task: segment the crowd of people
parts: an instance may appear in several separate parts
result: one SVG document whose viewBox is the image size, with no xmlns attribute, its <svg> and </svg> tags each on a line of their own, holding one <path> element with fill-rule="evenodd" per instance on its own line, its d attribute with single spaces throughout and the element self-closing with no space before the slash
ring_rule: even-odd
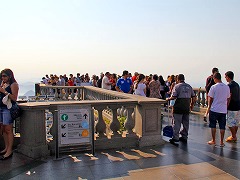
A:
<svg viewBox="0 0 240 180">
<path fill-rule="evenodd" d="M 81 75 L 78 72 L 75 77 L 72 73 L 67 78 L 66 74 L 57 76 L 52 74 L 44 76 L 41 82 L 46 85 L 59 86 L 77 86 L 86 85 L 86 83 L 95 87 L 126 93 L 153 98 L 164 99 L 170 102 L 168 106 L 172 108 L 173 122 L 173 136 L 170 140 L 170 143 L 177 145 L 179 141 L 186 143 L 188 139 L 189 121 L 189 115 L 194 105 L 196 98 L 192 87 L 185 82 L 185 77 L 183 74 L 173 75 L 168 75 L 166 82 L 161 75 L 154 74 L 146 75 L 141 73 L 135 72 L 133 76 L 127 70 L 123 70 L 122 76 L 109 72 L 101 73 L 99 77 L 94 74 L 91 79 L 88 73 Z M 224 137 L 226 125 L 228 126 L 231 132 L 231 135 L 225 139 L 226 142 L 237 142 L 237 134 L 240 117 L 240 89 L 238 83 L 234 81 L 234 74 L 232 71 L 228 71 L 224 74 L 228 84 L 223 84 L 221 76 L 217 68 L 213 68 L 212 73 L 206 80 L 206 87 L 208 107 L 204 116 L 205 122 L 209 115 L 209 126 L 211 129 L 212 139 L 207 143 L 210 145 L 216 145 L 216 125 L 218 124 L 220 131 L 220 147 L 224 146 Z M 12 149 L 14 136 L 12 131 L 14 119 L 11 118 L 10 111 L 6 104 L 3 103 L 3 99 L 8 97 L 12 104 L 16 103 L 19 89 L 18 84 L 11 69 L 3 69 L 0 74 L 0 134 L 4 137 L 5 147 L 0 150 L 0 160 L 5 160 L 12 157 L 13 151 Z"/>
<path fill-rule="evenodd" d="M 220 147 L 225 147 L 224 138 L 226 125 L 228 126 L 231 132 L 231 136 L 227 137 L 225 140 L 227 142 L 237 142 L 237 134 L 240 117 L 240 91 L 239 84 L 234 81 L 234 74 L 232 71 L 228 71 L 224 74 L 226 80 L 228 84 L 227 85 L 222 82 L 222 78 L 217 67 L 212 69 L 212 74 L 207 78 L 205 87 L 206 89 L 208 100 L 208 105 L 207 110 L 205 114 L 205 121 L 208 114 L 209 116 L 209 126 L 211 129 L 212 139 L 207 143 L 210 145 L 216 145 L 216 126 L 218 122 L 220 133 Z"/>
<path fill-rule="evenodd" d="M 223 84 L 221 75 L 219 72 L 218 68 L 214 67 L 212 70 L 212 74 L 206 79 L 206 83 L 205 87 L 207 96 L 207 109 L 204 115 L 204 121 L 207 122 L 207 116 L 209 116 L 209 126 L 211 129 L 211 133 L 212 139 L 206 143 L 216 146 L 216 135 L 217 123 L 220 130 L 220 138 L 219 147 L 225 147 L 224 140 L 226 125 L 230 128 L 231 135 L 225 139 L 226 142 L 234 143 L 237 142 L 237 133 L 240 120 L 240 88 L 238 83 L 234 81 L 234 73 L 230 71 L 225 72 L 225 78 L 228 84 Z M 188 138 L 189 120 L 189 113 L 192 108 L 195 101 L 195 95 L 192 89 L 192 87 L 184 82 L 184 75 L 178 74 L 176 83 L 174 86 L 170 97 L 165 100 L 170 101 L 175 100 L 173 104 L 173 137 L 169 142 L 175 145 L 180 141 L 186 143 Z M 178 136 L 181 135 L 181 137 Z"/>
<path fill-rule="evenodd" d="M 172 108 L 173 120 L 173 138 L 169 140 L 173 145 L 180 141 L 187 142 L 189 125 L 189 113 L 192 109 L 196 99 L 194 92 L 191 86 L 185 82 L 185 78 L 183 74 L 175 75 L 168 75 L 166 82 L 161 75 L 154 74 L 146 75 L 136 72 L 133 75 L 126 70 L 124 70 L 121 77 L 113 73 L 107 72 L 105 74 L 101 73 L 99 77 L 94 74 L 90 80 L 88 73 L 81 75 L 78 73 L 75 78 L 71 73 L 68 79 L 65 75 L 58 76 L 54 75 L 43 77 L 43 83 L 53 85 L 72 85 L 77 86 L 82 84 L 80 83 L 88 83 L 93 86 L 110 90 L 113 90 L 125 93 L 129 93 L 152 98 L 164 99 L 170 102 L 168 106 Z M 218 68 L 212 68 L 212 74 L 206 79 L 206 83 L 205 90 L 206 88 L 208 107 L 203 119 L 207 122 L 206 117 L 209 116 L 209 127 L 211 128 L 212 138 L 208 143 L 210 145 L 216 145 L 216 124 L 219 123 L 220 135 L 220 146 L 224 147 L 224 136 L 226 123 L 229 128 L 232 135 L 225 140 L 227 142 L 236 142 L 237 138 L 236 136 L 238 128 L 240 116 L 240 92 L 239 85 L 233 80 L 234 76 L 234 72 L 229 71 L 224 74 L 228 85 L 224 84 L 221 79 L 221 75 L 219 72 Z"/>
<path fill-rule="evenodd" d="M 125 70 L 121 76 L 114 73 L 107 72 L 103 73 L 100 73 L 100 76 L 94 75 L 90 78 L 88 73 L 80 75 L 78 72 L 75 77 L 73 74 L 66 75 L 66 74 L 62 75 L 58 75 L 48 74 L 42 77 L 41 83 L 46 85 L 59 86 L 73 86 L 90 85 L 96 87 L 127 93 L 129 93 L 143 96 L 156 98 L 165 99 L 170 96 L 173 87 L 176 83 L 176 76 L 174 75 L 168 76 L 166 82 L 162 75 L 153 74 L 146 75 L 136 72 L 133 75 L 129 72 Z"/>
</svg>

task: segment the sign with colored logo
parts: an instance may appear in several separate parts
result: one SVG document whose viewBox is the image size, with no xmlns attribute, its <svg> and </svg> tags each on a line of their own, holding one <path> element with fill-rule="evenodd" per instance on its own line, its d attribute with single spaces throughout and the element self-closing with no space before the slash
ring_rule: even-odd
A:
<svg viewBox="0 0 240 180">
<path fill-rule="evenodd" d="M 62 146 L 78 144 L 90 143 L 91 139 L 91 125 L 90 127 L 91 121 L 91 107 L 89 106 L 83 106 L 85 107 L 77 106 L 60 106 L 59 109 L 58 113 L 59 121 L 58 119 L 59 125 L 58 129 L 59 129 L 58 135 L 59 133 L 59 146 Z"/>
<path fill-rule="evenodd" d="M 67 114 L 63 114 L 62 113 L 61 118 L 63 121 L 67 121 L 68 119 L 68 115 Z"/>
</svg>

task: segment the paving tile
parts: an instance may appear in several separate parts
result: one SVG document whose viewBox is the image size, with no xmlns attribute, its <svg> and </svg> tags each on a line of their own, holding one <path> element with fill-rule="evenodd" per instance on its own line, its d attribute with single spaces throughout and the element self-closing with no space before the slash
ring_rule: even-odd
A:
<svg viewBox="0 0 240 180">
<path fill-rule="evenodd" d="M 33 171 L 41 173 L 48 171 L 52 171 L 62 169 L 64 168 L 64 162 L 60 160 L 58 160 L 56 161 L 51 159 L 50 161 L 50 159 L 47 161 L 45 161 L 40 165 L 30 169 L 29 170 L 33 172 Z"/>
<path fill-rule="evenodd" d="M 170 142 L 166 142 L 164 145 L 156 147 L 155 145 L 155 147 L 151 147 L 151 149 L 153 149 L 167 155 L 173 155 L 171 156 L 175 155 L 187 153 L 186 151 L 169 143 Z"/>
<path fill-rule="evenodd" d="M 225 173 L 225 172 L 220 169 L 215 167 L 212 165 L 208 163 L 204 163 L 206 162 L 202 163 L 198 163 L 184 166 L 183 169 L 184 169 L 194 174 L 196 174 L 196 176 L 200 178 L 201 177 L 207 177 L 215 175 L 217 175 Z"/>
<path fill-rule="evenodd" d="M 204 161 L 190 154 L 181 154 L 183 155 L 178 155 L 174 157 L 178 163 L 188 164 L 192 164 L 197 163 L 204 162 Z"/>
<path fill-rule="evenodd" d="M 112 162 L 106 157 L 107 156 L 100 154 L 102 153 L 98 153 L 94 156 L 92 156 L 88 154 L 86 154 L 72 155 L 71 157 L 67 157 L 63 160 L 64 162 L 64 167 L 67 168 L 71 168 L 81 166 L 89 166 L 101 164 L 107 164 Z"/>
<path fill-rule="evenodd" d="M 216 159 L 217 158 L 213 157 L 206 153 L 206 151 L 203 151 L 199 149 L 190 149 L 190 147 L 187 154 L 190 154 L 195 157 L 199 159 L 204 162 L 206 162 L 215 161 Z"/>
<path fill-rule="evenodd" d="M 164 157 L 148 158 L 144 158 L 137 160 L 133 160 L 136 164 L 142 168 L 142 169 L 155 167 L 162 166 L 170 165 L 175 164 L 179 164 L 179 159 L 178 161 L 175 157 L 171 156 L 164 156 Z"/>
<path fill-rule="evenodd" d="M 225 173 L 222 174 L 216 175 L 215 175 L 208 177 L 210 180 L 236 180 L 238 179 L 233 176 L 229 174 Z"/>
<path fill-rule="evenodd" d="M 139 169 L 139 166 L 135 163 L 132 161 L 125 161 L 121 162 L 114 162 L 109 164 L 105 164 L 99 165 L 90 166 L 92 172 L 94 176 L 94 177 L 99 178 L 103 178 L 115 175 L 124 174 L 128 173 L 128 171 L 133 170 Z"/>
<path fill-rule="evenodd" d="M 11 158 L 7 160 L 3 162 L 5 163 L 1 163 L 0 161 L 0 166 L 1 172 L 0 170 L 0 175 L 4 174 L 8 172 L 12 169 L 14 169 L 20 167 L 24 165 L 32 162 L 33 160 L 33 159 L 26 157 L 18 153 L 14 151 L 12 158 Z M 23 158 L 25 157 L 25 159 Z"/>
<path fill-rule="evenodd" d="M 240 165 L 240 161 L 229 159 L 224 158 L 218 161 L 210 162 L 213 166 L 217 167 L 230 174 L 239 179 L 240 179 L 240 173 L 239 169 Z"/>
<path fill-rule="evenodd" d="M 145 149 L 139 149 L 131 148 L 133 149 L 129 149 L 117 150 L 111 151 L 105 150 L 100 153 L 103 155 L 104 155 L 112 162 L 127 160 L 132 160 L 137 159 L 144 158 L 144 156 L 156 156 L 156 154 L 151 151 L 150 152 L 146 152 Z"/>
<path fill-rule="evenodd" d="M 2 174 L 1 175 L 0 177 L 3 179 L 9 179 L 24 173 L 28 171 L 30 169 L 38 166 L 44 162 L 37 160 L 35 161 L 33 161 L 27 164 L 24 164 L 20 166 L 16 167 L 12 169 L 10 169 L 6 172 Z M 6 163 L 6 161 L 3 162 Z"/>
<path fill-rule="evenodd" d="M 10 179 L 13 180 L 38 180 L 47 179 L 51 179 L 51 176 L 48 174 L 41 173 L 41 174 L 31 172 L 31 173 L 32 174 L 28 175 L 25 173 L 23 173 L 19 175 L 12 178 Z"/>
<path fill-rule="evenodd" d="M 167 170 L 171 172 L 170 173 L 174 174 L 175 176 L 181 179 L 192 179 L 197 178 L 196 174 L 192 172 L 187 170 L 184 167 L 187 165 L 177 165 L 179 166 L 166 167 Z"/>
<path fill-rule="evenodd" d="M 149 179 L 147 180 L 156 179 L 164 179 L 173 180 L 177 178 L 177 177 L 166 168 L 151 168 L 149 169 L 143 169 L 143 171 L 136 172 L 132 172 L 130 171 L 128 176 L 123 176 L 123 179 L 126 180 L 134 180 Z"/>
<path fill-rule="evenodd" d="M 240 143 L 227 143 L 224 148 L 210 146 L 206 143 L 211 136 L 210 129 L 202 121 L 201 117 L 195 116 L 191 116 L 188 144 L 184 144 L 180 142 L 178 147 L 174 146 L 168 142 L 160 146 L 156 146 L 140 148 L 109 150 L 96 150 L 96 156 L 94 157 L 86 153 L 76 153 L 69 156 L 66 154 L 60 156 L 63 158 L 56 160 L 51 156 L 43 160 L 34 160 L 14 151 L 13 158 L 0 163 L 0 179 L 35 179 L 59 179 L 91 179 L 89 180 L 108 179 L 122 180 L 127 179 L 147 180 L 156 179 L 209 179 L 240 179 Z M 226 137 L 230 134 L 229 130 L 226 130 Z M 219 141 L 219 132 L 216 137 Z M 167 142 L 169 138 L 164 137 Z"/>
</svg>

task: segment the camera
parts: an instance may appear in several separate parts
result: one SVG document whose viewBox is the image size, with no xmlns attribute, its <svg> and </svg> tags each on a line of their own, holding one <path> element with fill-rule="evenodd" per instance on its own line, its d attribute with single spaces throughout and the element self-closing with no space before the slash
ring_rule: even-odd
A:
<svg viewBox="0 0 240 180">
<path fill-rule="evenodd" d="M 207 123 L 207 117 L 205 115 L 203 119 L 205 123 L 206 121 Z"/>
</svg>

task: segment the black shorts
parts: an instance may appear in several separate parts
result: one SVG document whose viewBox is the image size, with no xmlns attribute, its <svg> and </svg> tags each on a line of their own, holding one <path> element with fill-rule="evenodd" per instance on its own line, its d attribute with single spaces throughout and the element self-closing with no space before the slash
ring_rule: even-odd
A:
<svg viewBox="0 0 240 180">
<path fill-rule="evenodd" d="M 217 121 L 219 125 L 219 129 L 225 130 L 226 122 L 226 114 L 222 113 L 218 113 L 216 112 L 210 111 L 209 116 L 209 127 L 212 128 L 216 128 L 216 125 Z"/>
</svg>

